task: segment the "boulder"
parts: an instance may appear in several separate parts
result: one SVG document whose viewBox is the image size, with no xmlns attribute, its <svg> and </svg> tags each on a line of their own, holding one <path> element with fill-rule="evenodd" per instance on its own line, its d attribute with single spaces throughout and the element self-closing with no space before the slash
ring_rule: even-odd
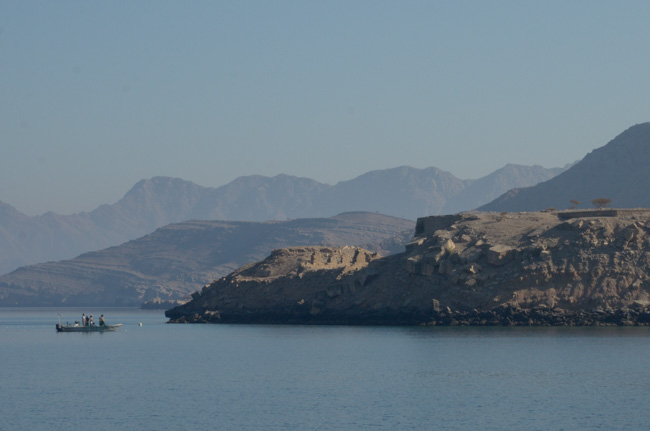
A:
<svg viewBox="0 0 650 431">
<path fill-rule="evenodd" d="M 514 259 L 515 253 L 515 248 L 505 245 L 498 244 L 492 246 L 488 249 L 486 254 L 488 263 L 495 266 L 502 266 L 508 263 Z"/>
</svg>

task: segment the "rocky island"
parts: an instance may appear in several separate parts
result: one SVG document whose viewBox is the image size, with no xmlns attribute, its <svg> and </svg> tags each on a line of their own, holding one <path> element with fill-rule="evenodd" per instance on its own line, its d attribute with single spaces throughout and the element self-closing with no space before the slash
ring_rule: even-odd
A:
<svg viewBox="0 0 650 431">
<path fill-rule="evenodd" d="M 407 325 L 650 325 L 650 210 L 603 210 L 525 212 L 521 213 L 466 213 L 418 218 L 413 239 L 402 253 L 384 257 L 357 247 L 298 247 L 275 250 L 266 260 L 243 267 L 194 293 L 192 301 L 165 312 L 170 322 Z"/>
</svg>

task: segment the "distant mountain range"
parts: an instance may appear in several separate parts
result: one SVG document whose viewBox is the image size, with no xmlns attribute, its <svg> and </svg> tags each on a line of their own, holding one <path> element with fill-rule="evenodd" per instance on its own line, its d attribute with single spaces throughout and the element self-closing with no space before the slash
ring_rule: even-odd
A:
<svg viewBox="0 0 650 431">
<path fill-rule="evenodd" d="M 650 123 L 644 123 L 630 127 L 603 147 L 594 150 L 573 166 L 552 179 L 527 188 L 520 188 L 509 191 L 495 200 L 478 209 L 484 211 L 506 211 L 510 212 L 543 210 L 549 208 L 564 209 L 574 206 L 581 208 L 593 207 L 591 201 L 598 198 L 610 199 L 612 207 L 625 208 L 650 207 Z M 576 204 L 570 201 L 581 202 Z"/>
<path fill-rule="evenodd" d="M 0 306 L 137 306 L 146 301 L 150 303 L 172 301 L 188 297 L 190 293 L 248 263 L 259 261 L 268 255 L 273 249 L 309 245 L 342 246 L 347 245 L 358 246 L 385 255 L 403 251 L 404 245 L 414 235 L 414 223 L 408 220 L 371 213 L 356 212 L 343 214 L 329 218 L 306 219 L 278 222 L 245 222 L 193 221 L 168 225 L 150 234 L 122 245 L 84 254 L 74 259 L 27 266 L 0 277 Z"/>
<path fill-rule="evenodd" d="M 180 179 L 160 177 L 140 181 L 116 204 L 99 206 L 94 211 L 66 216 L 50 213 L 30 218 L 6 204 L 0 203 L 0 270 L 8 271 L 31 262 L 65 259 L 89 250 L 102 250 L 83 254 L 75 259 L 25 266 L 0 277 L 0 305 L 71 305 L 132 306 L 144 301 L 176 300 L 243 265 L 266 257 L 272 249 L 293 246 L 358 246 L 384 254 L 400 252 L 413 233 L 417 217 L 473 210 L 517 212 L 574 206 L 587 208 L 595 198 L 610 198 L 614 207 L 650 207 L 650 122 L 629 128 L 603 147 L 593 151 L 581 161 L 564 170 L 510 165 L 478 180 L 462 180 L 436 168 L 418 169 L 403 167 L 366 173 L 357 178 L 330 186 L 309 179 L 280 175 L 271 178 L 259 176 L 241 177 L 220 188 L 206 188 Z"/>
<path fill-rule="evenodd" d="M 203 187 L 178 178 L 158 177 L 139 181 L 117 204 L 103 205 L 92 211 L 69 215 L 61 215 L 50 212 L 39 216 L 29 217 L 0 201 L 0 275 L 25 265 L 71 258 L 85 252 L 113 246 L 145 235 L 164 225 L 190 220 L 225 220 L 248 221 L 283 220 L 299 218 L 328 217 L 348 211 L 369 211 L 412 220 L 422 216 L 457 212 L 473 209 L 490 201 L 512 188 L 530 186 L 549 179 L 562 172 L 564 168 L 545 169 L 539 166 L 508 165 L 491 174 L 476 180 L 462 180 L 449 173 L 436 168 L 417 169 L 407 166 L 369 172 L 349 181 L 343 181 L 331 186 L 310 179 L 283 175 L 273 177 L 255 176 L 241 177 L 219 188 Z"/>
</svg>

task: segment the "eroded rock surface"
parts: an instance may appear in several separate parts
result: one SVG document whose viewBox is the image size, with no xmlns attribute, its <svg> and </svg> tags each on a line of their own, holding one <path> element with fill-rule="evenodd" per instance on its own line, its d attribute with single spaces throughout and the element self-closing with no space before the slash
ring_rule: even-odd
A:
<svg viewBox="0 0 650 431">
<path fill-rule="evenodd" d="M 166 315 L 176 322 L 242 322 L 364 324 L 535 325 L 648 325 L 650 320 L 650 210 L 610 210 L 604 211 L 463 214 L 418 219 L 414 240 L 407 245 L 404 253 L 383 258 L 356 248 L 306 248 L 275 251 L 268 259 L 251 267 L 241 269 L 207 287 L 188 304 L 168 311 Z"/>
</svg>

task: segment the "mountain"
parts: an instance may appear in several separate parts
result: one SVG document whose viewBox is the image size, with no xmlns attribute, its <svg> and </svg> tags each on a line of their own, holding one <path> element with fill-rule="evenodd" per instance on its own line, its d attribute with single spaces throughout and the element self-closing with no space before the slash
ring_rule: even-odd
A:
<svg viewBox="0 0 650 431">
<path fill-rule="evenodd" d="M 371 213 L 356 212 L 341 214 L 332 218 L 298 219 L 290 221 L 259 222 L 192 221 L 168 225 L 141 238 L 96 252 L 85 253 L 74 259 L 22 267 L 0 278 L 0 306 L 138 306 L 144 301 L 171 301 L 181 299 L 202 286 L 247 263 L 260 260 L 274 249 L 291 246 L 310 245 L 340 246 L 345 245 L 361 246 L 381 254 L 400 252 L 413 234 L 413 221 Z"/>
<path fill-rule="evenodd" d="M 446 205 L 441 213 L 446 214 L 452 214 L 467 210 L 469 208 L 477 208 L 476 203 L 490 201 L 502 195 L 504 190 L 509 190 L 521 187 L 529 187 L 548 180 L 558 175 L 569 167 L 547 169 L 538 165 L 532 166 L 526 166 L 509 164 L 504 167 L 488 175 L 477 180 L 472 181 L 452 200 Z"/>
<path fill-rule="evenodd" d="M 513 187 L 525 186 L 546 180 L 557 173 L 558 169 L 509 165 L 490 175 L 476 180 L 461 180 L 449 173 L 436 168 L 417 169 L 406 166 L 369 172 L 352 180 L 340 182 L 333 186 L 320 183 L 310 179 L 283 175 L 268 177 L 255 175 L 238 178 L 226 185 L 217 188 L 203 187 L 178 178 L 157 177 L 139 181 L 124 197 L 114 204 L 105 204 L 92 211 L 69 215 L 49 213 L 34 217 L 25 216 L 6 204 L 0 203 L 0 274 L 34 263 L 71 258 L 85 252 L 110 247 L 147 234 L 164 225 L 189 220 L 227 220 L 250 221 L 283 220 L 298 218 L 329 217 L 343 212 L 356 211 L 370 211 L 414 220 L 421 216 L 474 209 Z"/>
<path fill-rule="evenodd" d="M 633 208 L 650 206 L 650 129 L 650 123 L 643 123 L 631 127 L 616 137 L 606 145 L 591 152 L 579 162 L 554 178 L 531 187 L 512 190 L 478 209 L 485 211 L 533 211 L 551 208 L 563 209 L 571 206 L 571 200 L 580 201 L 582 207 L 589 207 L 592 200 L 598 198 L 612 199 L 612 206 L 619 208 Z"/>
<path fill-rule="evenodd" d="M 650 325 L 650 240 L 650 210 L 588 210 L 557 212 L 491 213 L 470 213 L 422 218 L 416 223 L 415 236 L 402 253 L 380 258 L 373 253 L 353 247 L 295 247 L 275 251 L 262 261 L 239 269 L 194 293 L 191 301 L 165 312 L 172 322 L 318 324 L 427 325 L 490 325 L 545 326 L 606 325 L 611 326 Z"/>
<path fill-rule="evenodd" d="M 345 208 L 355 207 L 361 210 L 377 212 L 415 220 L 420 216 L 424 215 L 441 213 L 447 201 L 455 196 L 466 187 L 466 181 L 460 179 L 449 173 L 433 167 L 422 169 L 417 169 L 406 166 L 396 168 L 369 172 L 349 181 L 340 182 L 328 190 L 318 202 L 316 208 L 318 212 L 334 211 L 338 212 Z"/>
<path fill-rule="evenodd" d="M 204 195 L 193 216 L 198 219 L 213 219 L 251 221 L 282 220 L 289 218 L 322 217 L 330 216 L 347 211 L 357 211 L 357 208 L 350 207 L 344 211 L 336 212 L 318 212 L 313 210 L 315 201 L 321 197 L 322 193 L 332 187 L 307 178 L 302 178 L 281 174 L 273 177 L 266 177 L 257 175 L 238 178 L 226 185 L 215 189 L 211 189 Z"/>
<path fill-rule="evenodd" d="M 111 235 L 95 225 L 86 215 L 61 216 L 51 212 L 35 217 L 30 217 L 23 215 L 7 204 L 0 203 L 0 270 L 5 271 L 23 265 L 28 262 L 46 261 L 61 256 L 70 256 L 76 254 L 81 250 L 92 249 L 105 244 L 105 236 L 113 238 L 115 234 Z"/>
</svg>

